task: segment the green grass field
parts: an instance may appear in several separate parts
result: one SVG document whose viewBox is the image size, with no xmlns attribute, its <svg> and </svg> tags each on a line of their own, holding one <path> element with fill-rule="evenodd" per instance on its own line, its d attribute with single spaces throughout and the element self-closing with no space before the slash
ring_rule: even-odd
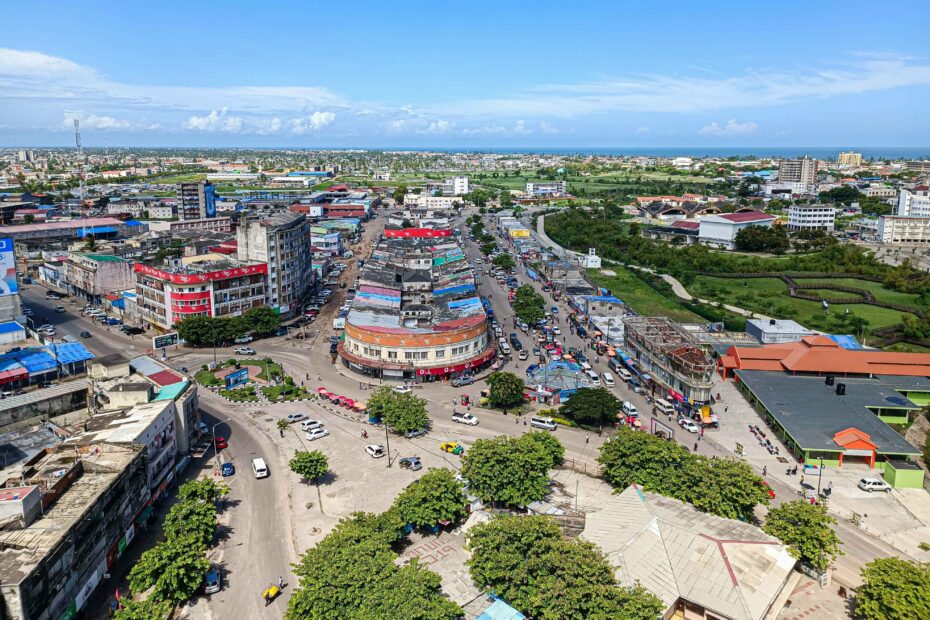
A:
<svg viewBox="0 0 930 620">
<path fill-rule="evenodd" d="M 776 278 L 731 279 L 706 276 L 696 276 L 692 284 L 688 285 L 689 292 L 698 297 L 719 301 L 778 318 L 793 319 L 808 327 L 828 331 L 837 330 L 836 318 L 846 314 L 846 309 L 868 321 L 871 329 L 899 323 L 902 319 L 902 312 L 865 304 L 831 304 L 828 313 L 823 310 L 820 303 L 788 297 L 786 283 Z M 842 292 L 817 289 L 817 293 L 838 297 Z M 873 292 L 878 300 L 887 293 L 898 294 L 880 287 L 884 290 Z M 869 284 L 881 285 L 877 283 L 865 282 Z M 858 283 L 866 281 L 852 280 Z"/>
<path fill-rule="evenodd" d="M 877 300 L 892 303 L 910 306 L 919 307 L 919 295 L 891 290 L 884 287 L 881 283 L 851 278 L 829 279 L 816 279 L 798 278 L 797 282 L 806 284 L 825 283 L 862 289 L 870 291 Z M 835 291 L 833 296 L 841 295 L 841 292 Z"/>
<path fill-rule="evenodd" d="M 589 278 L 598 286 L 609 289 L 613 295 L 617 297 L 638 313 L 645 315 L 664 315 L 681 322 L 706 322 L 706 320 L 690 311 L 674 299 L 668 298 L 656 291 L 627 270 L 612 265 L 610 269 L 616 272 L 617 276 L 609 276 L 601 274 L 599 270 L 588 270 Z"/>
<path fill-rule="evenodd" d="M 902 343 L 897 343 L 886 348 L 885 350 L 892 351 L 910 353 L 930 353 L 930 348 L 913 344 L 901 342 Z"/>
<path fill-rule="evenodd" d="M 804 289 L 799 291 L 799 293 L 815 296 L 817 296 L 830 302 L 830 300 L 835 299 L 856 298 L 863 299 L 861 295 L 840 291 L 828 289 Z"/>
</svg>

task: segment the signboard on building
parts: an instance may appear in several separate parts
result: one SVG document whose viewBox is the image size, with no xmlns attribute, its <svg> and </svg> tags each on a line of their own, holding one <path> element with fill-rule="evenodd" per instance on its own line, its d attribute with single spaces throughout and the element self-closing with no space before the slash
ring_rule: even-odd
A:
<svg viewBox="0 0 930 620">
<path fill-rule="evenodd" d="M 179 337 L 177 332 L 172 332 L 157 336 L 152 337 L 153 349 L 159 349 L 178 344 L 179 342 Z"/>
<path fill-rule="evenodd" d="M 13 241 L 11 238 L 0 238 L 0 296 L 8 296 L 18 293 L 18 288 Z"/>
<path fill-rule="evenodd" d="M 249 382 L 249 374 L 248 367 L 243 367 L 228 374 L 225 378 L 225 385 L 227 390 L 232 390 Z"/>
</svg>

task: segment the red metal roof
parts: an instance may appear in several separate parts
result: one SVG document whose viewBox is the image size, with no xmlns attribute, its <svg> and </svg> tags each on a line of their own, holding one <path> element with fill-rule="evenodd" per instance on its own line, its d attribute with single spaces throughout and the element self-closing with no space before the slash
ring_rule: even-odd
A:
<svg viewBox="0 0 930 620">
<path fill-rule="evenodd" d="M 719 217 L 735 223 L 741 223 L 755 221 L 773 220 L 775 217 L 771 215 L 759 212 L 744 212 L 740 213 L 733 213 L 721 214 L 715 217 Z"/>
<path fill-rule="evenodd" d="M 148 376 L 146 377 L 160 386 L 166 386 L 175 384 L 184 380 L 178 375 L 170 370 L 167 369 Z"/>
<path fill-rule="evenodd" d="M 698 230 L 701 224 L 697 221 L 691 220 L 677 220 L 670 225 L 674 228 L 677 228 L 693 230 Z"/>
</svg>

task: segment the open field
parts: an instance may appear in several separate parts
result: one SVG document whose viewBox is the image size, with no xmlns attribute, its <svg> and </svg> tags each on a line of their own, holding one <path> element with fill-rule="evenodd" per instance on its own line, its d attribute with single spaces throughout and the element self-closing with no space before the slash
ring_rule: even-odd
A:
<svg viewBox="0 0 930 620">
<path fill-rule="evenodd" d="M 891 290 L 884 287 L 881 283 L 851 278 L 831 279 L 815 279 L 799 278 L 796 282 L 805 284 L 826 283 L 835 285 L 852 287 L 867 290 L 872 293 L 876 300 L 891 303 L 918 307 L 920 303 L 919 299 L 919 295 Z M 834 296 L 845 293 L 834 291 Z"/>
<path fill-rule="evenodd" d="M 902 320 L 902 312 L 865 304 L 831 304 L 828 315 L 817 302 L 787 297 L 787 284 L 776 278 L 736 279 L 697 275 L 687 289 L 695 296 L 720 301 L 779 318 L 789 318 L 816 329 L 834 330 L 838 328 L 835 318 L 846 314 L 846 310 L 868 321 L 870 329 L 896 324 Z M 893 297 L 901 294 L 884 288 L 878 283 L 850 279 L 851 285 L 866 288 L 857 283 L 870 284 L 880 288 L 873 291 L 877 299 L 889 299 L 884 295 L 889 294 Z M 841 291 L 818 290 L 815 294 L 822 293 L 829 297 L 849 296 Z M 836 283 L 846 284 L 846 280 L 837 280 Z"/>
<path fill-rule="evenodd" d="M 617 297 L 638 313 L 645 315 L 665 315 L 675 320 L 685 322 L 706 322 L 706 320 L 687 309 L 676 300 L 663 296 L 627 270 L 612 265 L 610 269 L 616 272 L 617 276 L 607 276 L 594 269 L 588 271 L 589 278 L 598 286 L 609 289 L 613 295 Z"/>
</svg>

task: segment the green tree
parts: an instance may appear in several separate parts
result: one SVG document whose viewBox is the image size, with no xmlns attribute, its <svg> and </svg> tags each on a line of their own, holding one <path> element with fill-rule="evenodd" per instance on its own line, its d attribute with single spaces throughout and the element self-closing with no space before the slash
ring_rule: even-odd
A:
<svg viewBox="0 0 930 620">
<path fill-rule="evenodd" d="M 679 477 L 674 478 L 677 488 L 673 496 L 694 505 L 698 510 L 726 518 L 748 521 L 752 518 L 756 505 L 768 505 L 769 499 L 761 479 L 747 463 L 731 458 L 711 459 L 702 455 L 690 454 Z M 694 480 L 700 480 L 702 484 L 694 485 Z"/>
<path fill-rule="evenodd" d="M 499 407 L 506 408 L 518 406 L 522 404 L 524 400 L 524 393 L 525 385 L 522 379 L 512 373 L 504 372 L 494 372 L 486 380 L 490 389 L 489 402 L 492 407 Z"/>
<path fill-rule="evenodd" d="M 649 490 L 674 497 L 673 491 L 677 488 L 678 473 L 669 480 L 669 474 L 682 468 L 689 454 L 685 448 L 677 443 L 664 440 L 656 436 L 622 427 L 601 448 L 598 462 L 603 466 L 604 476 L 611 485 L 619 489 L 624 489 L 631 484 L 636 483 Z"/>
<path fill-rule="evenodd" d="M 264 336 L 272 334 L 281 326 L 282 319 L 280 314 L 268 306 L 259 306 L 251 309 L 244 313 L 243 318 L 243 323 L 247 326 L 249 330 L 260 336 Z"/>
<path fill-rule="evenodd" d="M 508 254 L 500 254 L 492 260 L 492 264 L 503 269 L 508 270 L 513 269 L 516 265 L 516 263 L 512 256 Z"/>
<path fill-rule="evenodd" d="M 545 302 L 543 298 L 531 285 L 526 284 L 517 288 L 515 295 L 513 306 L 515 313 L 519 319 L 531 325 L 535 324 L 545 317 Z"/>
<path fill-rule="evenodd" d="M 548 471 L 553 463 L 553 455 L 537 441 L 499 436 L 491 439 L 478 439 L 463 456 L 461 473 L 468 482 L 469 490 L 483 501 L 512 506 L 523 506 L 543 498 L 548 491 Z"/>
<path fill-rule="evenodd" d="M 399 205 L 403 205 L 404 197 L 408 192 L 408 188 L 404 185 L 398 185 L 395 189 L 392 196 L 395 202 Z"/>
<path fill-rule="evenodd" d="M 461 616 L 462 610 L 442 595 L 440 578 L 415 562 L 402 568 L 394 564 L 398 556 L 390 546 L 400 537 L 402 524 L 392 509 L 380 516 L 358 513 L 338 524 L 333 531 L 315 546 L 307 550 L 293 569 L 301 582 L 290 599 L 285 617 L 290 620 L 313 618 L 337 618 L 351 620 L 400 617 L 424 620 L 455 620 Z"/>
<path fill-rule="evenodd" d="M 169 539 L 144 552 L 129 573 L 129 584 L 132 592 L 141 593 L 153 588 L 151 595 L 157 601 L 181 602 L 190 598 L 199 589 L 211 563 L 205 558 L 205 547 L 198 541 L 191 538 L 181 537 Z"/>
<path fill-rule="evenodd" d="M 282 418 L 277 421 L 276 426 L 279 431 L 280 436 L 283 437 L 286 430 L 289 430 L 290 424 L 287 419 Z"/>
<path fill-rule="evenodd" d="M 877 559 L 865 565 L 861 571 L 863 583 L 856 591 L 855 614 L 863 620 L 910 620 L 918 618 L 930 618 L 930 563 L 919 563 L 905 560 L 895 557 Z"/>
<path fill-rule="evenodd" d="M 319 486 L 319 478 L 323 477 L 328 471 L 328 459 L 325 454 L 318 450 L 310 451 L 303 450 L 303 451 L 298 450 L 289 462 L 289 466 L 291 470 L 299 475 L 306 481 L 312 480 L 316 487 L 318 495 L 318 501 L 321 512 L 323 511 L 321 494 Z"/>
<path fill-rule="evenodd" d="M 166 515 L 163 524 L 163 529 L 166 539 L 189 538 L 205 547 L 212 542 L 217 528 L 216 509 L 213 503 L 208 503 L 197 500 L 188 500 L 175 503 Z"/>
<path fill-rule="evenodd" d="M 499 198 L 501 206 L 505 208 L 509 208 L 514 205 L 514 201 L 512 193 L 508 190 L 504 190 L 499 193 Z"/>
<path fill-rule="evenodd" d="M 96 239 L 94 234 L 87 234 L 85 239 L 84 249 L 89 252 L 93 252 L 97 250 L 97 244 Z"/>
<path fill-rule="evenodd" d="M 247 324 L 242 317 L 219 318 L 203 317 L 189 317 L 175 324 L 180 339 L 193 346 L 220 346 L 233 340 L 247 331 Z"/>
<path fill-rule="evenodd" d="M 822 571 L 826 570 L 840 553 L 840 541 L 832 527 L 836 522 L 827 512 L 826 507 L 820 504 L 812 504 L 803 500 L 795 500 L 769 510 L 763 526 L 764 531 L 785 543 L 794 557 Z"/>
<path fill-rule="evenodd" d="M 432 469 L 416 481 L 407 486 L 395 500 L 393 506 L 404 523 L 419 528 L 430 527 L 442 523 L 455 522 L 464 515 L 467 501 L 463 491 L 463 486 L 450 469 Z"/>
<path fill-rule="evenodd" d="M 554 520 L 544 516 L 504 516 L 474 527 L 468 534 L 468 546 L 472 553 L 468 563 L 473 580 L 481 588 L 493 591 L 531 617 L 543 620 L 560 620 L 566 618 L 622 618 L 626 620 L 653 620 L 666 608 L 659 599 L 639 586 L 629 588 L 617 586 L 613 569 L 595 545 L 579 540 L 570 541 L 564 538 Z"/>
<path fill-rule="evenodd" d="M 481 251 L 483 255 L 487 256 L 493 253 L 497 248 L 496 242 L 492 241 L 488 241 L 483 243 L 480 247 L 480 251 Z"/>
<path fill-rule="evenodd" d="M 613 423 L 620 408 L 620 401 L 606 388 L 601 387 L 597 388 L 579 388 L 560 409 L 560 413 L 581 424 L 605 426 Z"/>
<path fill-rule="evenodd" d="M 122 609 L 117 610 L 114 616 L 116 620 L 166 620 L 169 616 L 173 609 L 171 602 L 167 601 L 159 601 L 152 598 L 144 600 L 126 600 L 125 598 L 121 600 Z"/>
<path fill-rule="evenodd" d="M 27 225 L 32 224 L 35 220 L 35 216 L 30 213 L 23 216 L 23 223 Z"/>
<path fill-rule="evenodd" d="M 819 193 L 818 197 L 821 201 L 849 205 L 854 202 L 859 202 L 866 197 L 854 187 L 845 185 Z"/>
<path fill-rule="evenodd" d="M 551 458 L 550 468 L 555 465 L 563 464 L 564 459 L 565 449 L 553 433 L 546 431 L 534 431 L 523 435 L 518 439 L 521 441 L 530 442 L 534 442 L 540 446 Z"/>
<path fill-rule="evenodd" d="M 213 504 L 221 497 L 229 493 L 229 489 L 228 485 L 216 482 L 210 478 L 200 478 L 202 479 L 188 481 L 179 487 L 177 495 L 177 500 L 182 502 L 187 501 L 199 501 Z"/>
<path fill-rule="evenodd" d="M 409 393 L 399 393 L 394 391 L 388 386 L 382 386 L 368 401 L 366 408 L 367 413 L 371 416 L 380 417 L 386 426 L 399 433 L 404 433 L 425 428 L 429 426 L 429 419 L 426 407 L 426 400 Z"/>
</svg>

